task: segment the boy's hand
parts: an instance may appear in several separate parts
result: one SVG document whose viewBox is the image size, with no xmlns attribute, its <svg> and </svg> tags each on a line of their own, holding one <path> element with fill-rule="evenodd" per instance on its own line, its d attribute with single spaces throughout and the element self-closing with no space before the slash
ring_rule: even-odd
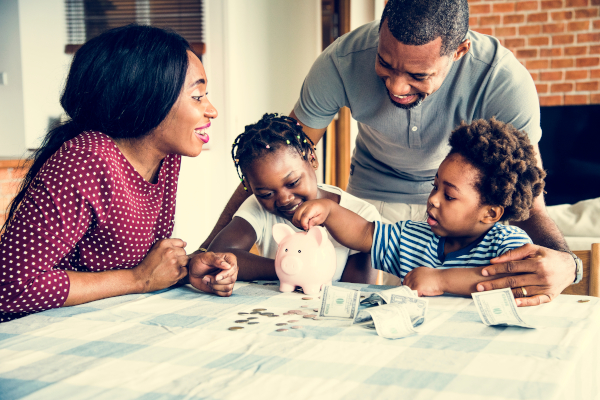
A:
<svg viewBox="0 0 600 400">
<path fill-rule="evenodd" d="M 305 202 L 298 207 L 293 217 L 292 223 L 299 228 L 308 231 L 311 227 L 320 225 L 325 222 L 331 211 L 332 200 L 325 199 L 319 199 L 317 200 L 312 200 Z"/>
<path fill-rule="evenodd" d="M 404 278 L 403 284 L 407 286 L 413 290 L 417 290 L 419 296 L 436 296 L 444 294 L 443 284 L 444 282 L 442 278 L 441 270 L 427 267 L 419 267 L 410 271 Z"/>
</svg>

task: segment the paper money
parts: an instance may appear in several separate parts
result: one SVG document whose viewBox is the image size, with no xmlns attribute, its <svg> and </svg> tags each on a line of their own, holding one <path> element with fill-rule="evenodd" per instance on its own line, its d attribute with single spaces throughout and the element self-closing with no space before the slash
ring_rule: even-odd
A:
<svg viewBox="0 0 600 400">
<path fill-rule="evenodd" d="M 362 300 L 360 304 L 367 305 L 376 305 L 389 304 L 392 294 L 400 295 L 412 297 L 418 297 L 418 294 L 416 290 L 412 290 L 406 286 L 400 286 L 393 288 L 378 292 L 373 293 L 367 298 Z"/>
<path fill-rule="evenodd" d="M 496 325 L 503 325 L 518 326 L 528 328 L 536 328 L 524 321 L 519 314 L 515 302 L 513 294 L 510 288 L 504 288 L 490 291 L 471 293 L 481 319 L 483 323 L 489 326 Z"/>
<path fill-rule="evenodd" d="M 358 307 L 360 300 L 360 291 L 343 288 L 329 285 L 324 285 L 321 297 L 321 304 L 319 310 L 318 317 L 338 319 L 347 319 L 354 320 L 357 315 Z"/>
<path fill-rule="evenodd" d="M 370 308 L 364 311 L 371 315 L 376 330 L 379 336 L 390 339 L 396 339 L 406 337 L 417 333 L 417 330 L 414 328 L 407 310 L 405 306 L 395 303 Z"/>
<path fill-rule="evenodd" d="M 411 322 L 414 328 L 420 325 L 425 321 L 426 312 L 428 307 L 428 300 L 423 298 L 393 294 L 392 294 L 390 298 L 389 304 L 398 304 L 403 305 L 410 317 Z"/>
</svg>

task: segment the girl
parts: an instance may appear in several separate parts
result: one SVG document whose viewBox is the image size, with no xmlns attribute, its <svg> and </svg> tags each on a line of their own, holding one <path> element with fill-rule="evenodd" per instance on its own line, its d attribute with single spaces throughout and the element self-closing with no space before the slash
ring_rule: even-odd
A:
<svg viewBox="0 0 600 400">
<path fill-rule="evenodd" d="M 545 173 L 536 166 L 535 152 L 525 133 L 517 131 L 512 125 L 492 120 L 478 120 L 468 125 L 463 123 L 450 136 L 450 152 L 438 169 L 427 204 L 427 222 L 401 221 L 395 224 L 372 223 L 325 199 L 308 202 L 298 208 L 292 221 L 304 229 L 323 223 L 339 242 L 353 249 L 371 252 L 373 267 L 403 278 L 404 284 L 424 295 L 439 295 L 445 292 L 467 295 L 478 290 L 477 283 L 499 277 L 482 277 L 481 270 L 491 259 L 532 241 L 521 228 L 497 223 L 506 220 L 516 221 L 527 219 L 534 200 L 543 190 Z"/>
<path fill-rule="evenodd" d="M 313 143 L 304 133 L 300 125 L 293 118 L 266 113 L 258 123 L 246 127 L 244 132 L 237 137 L 233 145 L 232 154 L 237 172 L 245 188 L 253 193 L 243 204 L 230 222 L 213 241 L 209 247 L 211 251 L 230 252 L 236 255 L 239 265 L 239 279 L 245 280 L 264 279 L 277 279 L 274 264 L 277 245 L 272 236 L 272 225 L 283 222 L 299 231 L 291 222 L 294 213 L 304 202 L 317 199 L 325 199 L 345 209 L 350 210 L 368 221 L 380 219 L 376 209 L 366 202 L 330 185 L 318 184 L 315 172 L 318 164 Z M 352 282 L 375 283 L 376 273 L 370 266 L 368 254 L 351 251 L 330 237 L 335 247 L 337 259 L 337 269 L 333 279 Z M 256 242 L 260 255 L 251 254 L 250 250 Z"/>
<path fill-rule="evenodd" d="M 171 286 L 187 275 L 187 257 L 182 239 L 169 239 L 173 229 L 177 182 L 182 155 L 196 157 L 209 140 L 207 130 L 218 113 L 206 97 L 207 78 L 202 64 L 182 36 L 153 27 L 132 25 L 108 31 L 89 41 L 75 54 L 60 102 L 69 118 L 66 123 L 50 131 L 37 151 L 19 192 L 11 204 L 0 242 L 0 322 L 51 308 L 74 305 L 118 295 L 153 291 Z M 237 269 L 233 255 L 201 254 L 189 281 L 199 289 L 225 296 L 231 293 Z M 220 283 L 209 288 L 202 279 L 216 267 L 222 278 Z"/>
</svg>

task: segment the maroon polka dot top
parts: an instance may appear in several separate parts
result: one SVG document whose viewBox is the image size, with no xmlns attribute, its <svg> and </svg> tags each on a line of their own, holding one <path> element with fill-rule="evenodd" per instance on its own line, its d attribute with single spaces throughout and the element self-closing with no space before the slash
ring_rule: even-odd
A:
<svg viewBox="0 0 600 400">
<path fill-rule="evenodd" d="M 10 226 L 0 239 L 0 323 L 24 316 L 30 313 L 63 306 L 68 295 L 70 284 L 66 270 L 94 272 L 135 267 L 143 260 L 152 245 L 160 239 L 169 238 L 173 231 L 177 185 L 181 159 L 180 155 L 169 155 L 163 160 L 156 185 L 149 183 L 136 171 L 108 136 L 98 132 L 85 132 L 66 143 L 45 163 L 34 179 Z"/>
</svg>

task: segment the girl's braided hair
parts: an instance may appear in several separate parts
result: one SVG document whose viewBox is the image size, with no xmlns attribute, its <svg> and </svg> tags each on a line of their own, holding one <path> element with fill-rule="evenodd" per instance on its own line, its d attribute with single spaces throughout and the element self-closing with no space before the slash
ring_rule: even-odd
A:
<svg viewBox="0 0 600 400">
<path fill-rule="evenodd" d="M 231 154 L 240 180 L 244 183 L 244 172 L 249 165 L 255 160 L 271 152 L 276 151 L 285 146 L 291 150 L 295 150 L 304 160 L 311 160 L 315 158 L 314 153 L 315 147 L 312 141 L 304 132 L 301 125 L 294 119 L 290 117 L 266 113 L 257 123 L 246 126 L 244 132 L 237 136 L 233 144 Z M 243 188 L 247 190 L 245 183 Z"/>
<path fill-rule="evenodd" d="M 463 123 L 452 132 L 449 142 L 451 149 L 450 154 L 460 154 L 480 172 L 480 178 L 474 187 L 479 191 L 482 204 L 491 205 L 499 205 L 504 207 L 504 214 L 502 220 L 518 221 L 527 219 L 534 200 L 543 190 L 545 184 L 544 180 L 546 173 L 538 167 L 534 149 L 525 133 L 517 130 L 513 125 L 501 122 L 492 117 L 489 121 L 482 119 L 474 121 L 470 124 Z"/>
</svg>

